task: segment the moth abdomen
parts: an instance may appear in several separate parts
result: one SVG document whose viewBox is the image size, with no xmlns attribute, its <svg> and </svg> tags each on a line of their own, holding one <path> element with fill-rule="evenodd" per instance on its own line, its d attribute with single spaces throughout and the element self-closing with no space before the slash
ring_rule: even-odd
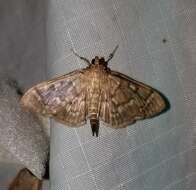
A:
<svg viewBox="0 0 196 190">
<path fill-rule="evenodd" d="M 99 127 L 99 120 L 96 118 L 90 118 L 90 123 L 92 131 L 92 132 L 93 137 L 95 133 L 96 137 L 98 137 Z"/>
</svg>

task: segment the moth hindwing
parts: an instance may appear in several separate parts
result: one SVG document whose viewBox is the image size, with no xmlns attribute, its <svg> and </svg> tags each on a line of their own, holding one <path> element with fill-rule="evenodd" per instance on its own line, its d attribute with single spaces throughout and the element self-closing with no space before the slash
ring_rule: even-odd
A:
<svg viewBox="0 0 196 190">
<path fill-rule="evenodd" d="M 112 56 L 111 54 L 109 58 L 106 62 L 104 58 L 95 57 L 91 62 L 86 59 L 87 58 L 79 57 L 88 63 L 88 66 L 84 69 L 74 71 L 70 73 L 36 85 L 27 91 L 24 95 L 21 100 L 23 107 L 31 111 L 53 118 L 61 123 L 71 127 L 79 127 L 86 123 L 89 118 L 93 135 L 98 136 L 99 124 L 99 120 L 101 120 L 107 124 L 107 126 L 114 128 L 123 128 L 133 123 L 137 120 L 153 117 L 165 109 L 165 101 L 161 94 L 150 86 L 146 85 L 118 72 L 110 70 L 107 65 Z"/>
</svg>

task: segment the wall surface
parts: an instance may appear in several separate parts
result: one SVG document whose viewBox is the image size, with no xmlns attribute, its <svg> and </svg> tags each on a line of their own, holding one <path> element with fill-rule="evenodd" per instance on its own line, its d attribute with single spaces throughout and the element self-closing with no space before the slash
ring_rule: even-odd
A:
<svg viewBox="0 0 196 190">
<path fill-rule="evenodd" d="M 195 54 L 196 48 L 196 1 L 188 0 L 127 0 L 123 1 L 111 0 L 74 0 L 60 0 L 54 1 L 50 0 L 48 6 L 47 22 L 48 76 L 52 77 L 61 74 L 67 73 L 77 68 L 85 67 L 85 63 L 81 61 L 70 52 L 70 48 L 74 48 L 78 53 L 90 59 L 96 55 L 107 56 L 118 43 L 119 48 L 109 65 L 111 69 L 119 71 L 154 87 L 164 93 L 169 100 L 171 107 L 166 113 L 152 119 L 141 121 L 125 129 L 116 130 L 108 128 L 101 123 L 99 138 L 92 137 L 89 124 L 77 129 L 67 128 L 55 122 L 51 132 L 51 159 L 50 163 L 51 185 L 51 190 L 75 190 L 84 189 L 101 190 L 105 189 L 122 190 L 150 190 L 154 189 L 159 190 L 194 190 L 196 185 L 195 112 L 195 86 L 196 58 Z"/>
</svg>

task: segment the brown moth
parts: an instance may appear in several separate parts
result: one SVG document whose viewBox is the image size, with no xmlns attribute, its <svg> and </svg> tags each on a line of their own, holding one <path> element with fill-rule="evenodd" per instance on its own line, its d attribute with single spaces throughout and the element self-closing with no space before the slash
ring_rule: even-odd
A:
<svg viewBox="0 0 196 190">
<path fill-rule="evenodd" d="M 166 105 L 164 98 L 156 90 L 149 86 L 135 80 L 119 72 L 113 71 L 108 68 L 108 63 L 112 58 L 118 47 L 117 45 L 106 61 L 103 57 L 96 56 L 91 62 L 87 59 L 78 55 L 74 50 L 73 53 L 88 64 L 86 68 L 74 71 L 65 75 L 38 84 L 27 91 L 21 99 L 22 106 L 31 111 L 53 118 L 61 123 L 71 127 L 78 127 L 86 123 L 89 118 L 92 130 L 92 134 L 98 136 L 99 124 L 99 120 L 105 122 L 109 127 L 116 128 L 123 128 L 133 123 L 137 120 L 139 120 L 152 117 L 158 114 L 165 109 Z"/>
</svg>

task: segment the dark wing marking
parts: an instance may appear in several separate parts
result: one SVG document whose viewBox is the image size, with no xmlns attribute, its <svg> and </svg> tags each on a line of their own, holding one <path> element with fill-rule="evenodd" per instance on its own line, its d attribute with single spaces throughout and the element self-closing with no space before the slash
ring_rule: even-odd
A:
<svg viewBox="0 0 196 190">
<path fill-rule="evenodd" d="M 151 87 L 146 85 L 118 72 L 112 71 L 108 76 L 106 84 L 102 91 L 102 99 L 100 113 L 100 119 L 109 124 L 110 127 L 117 128 L 121 128 L 133 123 L 137 120 L 142 119 L 148 118 L 156 115 L 162 111 L 165 107 L 165 101 L 161 95 L 157 91 Z"/>
<path fill-rule="evenodd" d="M 33 112 L 41 113 L 42 115 L 51 117 L 58 121 L 67 125 L 75 127 L 85 123 L 86 121 L 86 85 L 84 77 L 83 70 L 77 70 L 66 75 L 61 76 L 48 81 L 43 82 L 33 87 L 27 91 L 21 99 L 21 103 L 23 107 Z"/>
</svg>

